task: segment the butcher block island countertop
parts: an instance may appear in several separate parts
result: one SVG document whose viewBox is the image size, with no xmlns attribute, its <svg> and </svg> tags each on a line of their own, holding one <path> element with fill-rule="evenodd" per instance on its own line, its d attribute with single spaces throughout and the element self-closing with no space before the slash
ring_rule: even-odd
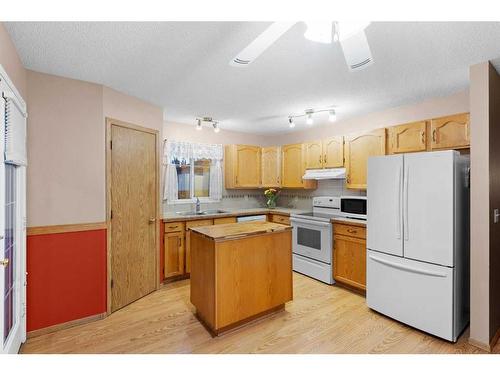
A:
<svg viewBox="0 0 500 375">
<path fill-rule="evenodd" d="M 213 335 L 217 335 L 283 309 L 286 302 L 291 301 L 293 297 L 292 286 L 292 235 L 290 226 L 266 222 L 244 222 L 192 228 L 191 245 L 191 302 L 196 308 L 196 315 Z"/>
</svg>

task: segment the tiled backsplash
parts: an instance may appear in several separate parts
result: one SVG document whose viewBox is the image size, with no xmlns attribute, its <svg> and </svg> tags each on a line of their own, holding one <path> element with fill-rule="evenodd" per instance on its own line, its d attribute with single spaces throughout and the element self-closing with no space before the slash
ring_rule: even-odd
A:
<svg viewBox="0 0 500 375">
<path fill-rule="evenodd" d="M 323 180 L 318 182 L 318 188 L 314 190 L 303 190 L 283 189 L 280 194 L 277 201 L 277 206 L 284 207 L 302 209 L 307 210 L 312 208 L 312 198 L 316 196 L 364 195 L 367 193 L 361 190 L 353 190 L 345 188 L 345 180 Z M 201 203 L 201 209 L 248 208 L 265 207 L 266 199 L 263 194 L 263 189 L 261 190 L 224 190 L 222 200 L 214 203 Z M 163 210 L 165 213 L 170 212 L 189 211 L 194 209 L 194 203 L 180 204 L 169 204 L 163 203 Z"/>
</svg>

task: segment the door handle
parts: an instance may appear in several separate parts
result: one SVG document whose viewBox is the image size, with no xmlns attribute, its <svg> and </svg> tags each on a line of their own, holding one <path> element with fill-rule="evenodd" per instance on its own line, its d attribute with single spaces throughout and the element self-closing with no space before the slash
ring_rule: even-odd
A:
<svg viewBox="0 0 500 375">
<path fill-rule="evenodd" d="M 434 129 L 432 134 L 432 138 L 433 142 L 436 142 L 436 134 L 437 130 L 435 129 Z"/>
<path fill-rule="evenodd" d="M 9 264 L 10 260 L 7 258 L 8 259 L 4 259 L 0 261 L 0 265 L 5 266 L 3 267 L 7 267 Z"/>
<path fill-rule="evenodd" d="M 156 218 L 150 218 L 149 220 L 149 224 L 152 224 L 156 222 Z"/>
<path fill-rule="evenodd" d="M 408 197 L 409 193 L 408 190 L 409 170 L 409 166 L 406 166 L 406 170 L 404 176 L 404 186 L 403 190 L 404 208 L 403 230 L 404 236 L 404 240 L 407 241 L 409 240 L 408 215 Z"/>
</svg>

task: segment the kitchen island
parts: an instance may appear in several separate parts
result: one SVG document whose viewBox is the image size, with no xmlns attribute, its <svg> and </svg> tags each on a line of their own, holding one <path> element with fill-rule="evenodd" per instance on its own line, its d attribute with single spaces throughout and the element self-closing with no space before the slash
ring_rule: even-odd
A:
<svg viewBox="0 0 500 375">
<path fill-rule="evenodd" d="M 285 308 L 284 304 L 293 299 L 292 284 L 292 234 L 290 226 L 267 222 L 244 222 L 192 228 L 191 243 L 191 302 L 196 308 L 197 316 L 213 335 L 217 335 Z"/>
</svg>

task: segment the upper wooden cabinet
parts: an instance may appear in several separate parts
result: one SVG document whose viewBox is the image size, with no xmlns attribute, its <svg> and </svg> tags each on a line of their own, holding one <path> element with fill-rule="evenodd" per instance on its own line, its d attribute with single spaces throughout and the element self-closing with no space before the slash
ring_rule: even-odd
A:
<svg viewBox="0 0 500 375">
<path fill-rule="evenodd" d="M 470 121 L 468 112 L 463 114 L 453 115 L 431 120 L 431 147 L 433 150 L 440 149 L 451 149 L 470 148 L 470 127 L 469 125 Z"/>
<path fill-rule="evenodd" d="M 418 121 L 420 122 L 411 123 L 388 128 L 388 134 L 391 152 L 394 153 L 400 153 L 424 151 L 426 150 L 426 139 L 427 135 L 426 126 L 426 121 Z"/>
<path fill-rule="evenodd" d="M 324 140 L 322 145 L 323 155 L 323 167 L 326 168 L 344 167 L 344 136 L 337 136 Z"/>
<path fill-rule="evenodd" d="M 319 169 L 323 167 L 323 158 L 322 141 L 316 141 L 314 142 L 309 142 L 304 144 L 305 150 L 305 163 L 307 169 Z"/>
<path fill-rule="evenodd" d="M 245 145 L 227 145 L 225 148 L 225 184 L 226 188 L 253 188 L 261 186 L 261 148 L 257 146 Z"/>
<path fill-rule="evenodd" d="M 329 138 L 325 140 L 321 141 L 309 142 L 305 144 L 305 153 L 306 169 L 314 169 L 329 168 L 342 167 L 344 164 L 343 136 L 336 136 L 338 137 Z"/>
<path fill-rule="evenodd" d="M 371 132 L 353 135 L 344 137 L 346 177 L 346 187 L 354 189 L 366 189 L 367 171 L 367 159 L 371 156 L 385 155 L 386 147 L 386 130 L 385 129 L 378 129 Z"/>
<path fill-rule="evenodd" d="M 305 172 L 305 144 L 291 144 L 282 146 L 281 160 L 282 164 L 282 188 L 298 188 L 313 189 L 317 187 L 317 182 L 314 180 L 303 180 L 302 178 Z"/>
<path fill-rule="evenodd" d="M 281 165 L 280 161 L 281 155 L 281 148 L 278 146 L 272 146 L 270 147 L 264 147 L 261 149 L 262 157 L 261 156 L 262 164 L 261 168 L 262 178 L 262 187 L 281 187 Z"/>
</svg>

